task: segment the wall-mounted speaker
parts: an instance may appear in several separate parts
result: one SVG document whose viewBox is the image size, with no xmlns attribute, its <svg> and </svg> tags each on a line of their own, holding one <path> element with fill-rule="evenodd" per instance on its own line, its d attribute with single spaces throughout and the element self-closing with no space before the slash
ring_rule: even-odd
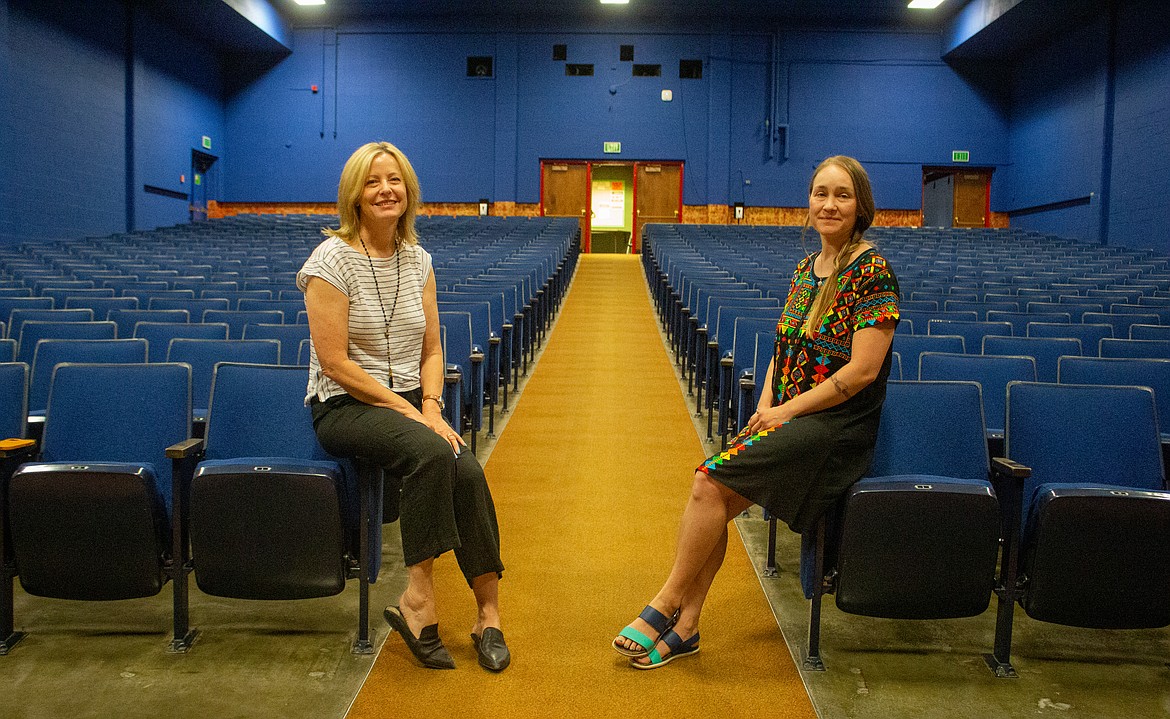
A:
<svg viewBox="0 0 1170 719">
<path fill-rule="evenodd" d="M 628 61 L 632 62 L 634 59 L 634 45 L 620 45 L 620 61 Z"/>
<path fill-rule="evenodd" d="M 557 61 L 563 61 L 567 60 L 567 45 L 563 44 L 554 44 L 552 52 L 552 60 Z"/>
<path fill-rule="evenodd" d="M 488 78 L 493 77 L 493 58 L 490 56 L 467 56 L 467 77 Z"/>
</svg>

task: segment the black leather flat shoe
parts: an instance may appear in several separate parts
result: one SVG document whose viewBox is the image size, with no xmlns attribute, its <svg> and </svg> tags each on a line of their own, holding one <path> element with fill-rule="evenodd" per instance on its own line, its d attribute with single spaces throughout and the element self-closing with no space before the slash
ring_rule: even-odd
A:
<svg viewBox="0 0 1170 719">
<path fill-rule="evenodd" d="M 493 672 L 501 672 L 510 665 L 510 652 L 506 644 L 501 630 L 493 627 L 489 627 L 483 630 L 482 636 L 473 633 L 470 635 L 476 648 L 479 664 L 486 669 Z"/>
<path fill-rule="evenodd" d="M 384 617 L 394 631 L 401 635 L 412 654 L 426 667 L 436 669 L 455 669 L 455 663 L 438 635 L 437 623 L 424 627 L 417 638 L 413 636 L 403 615 L 397 605 L 384 609 Z"/>
</svg>

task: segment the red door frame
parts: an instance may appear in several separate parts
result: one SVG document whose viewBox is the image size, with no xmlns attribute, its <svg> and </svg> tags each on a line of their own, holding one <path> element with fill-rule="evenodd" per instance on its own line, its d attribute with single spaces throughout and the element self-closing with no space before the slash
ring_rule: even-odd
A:
<svg viewBox="0 0 1170 719">
<path fill-rule="evenodd" d="M 594 163 L 617 164 L 628 164 L 633 170 L 633 183 L 632 198 L 633 206 L 632 253 L 640 253 L 640 239 L 637 233 L 641 229 L 637 215 L 638 187 L 638 168 L 643 165 L 670 165 L 679 167 L 679 186 L 677 216 L 678 222 L 682 223 L 683 213 L 683 187 L 685 166 L 683 161 L 669 160 L 655 161 L 651 160 L 631 161 L 609 160 L 555 159 L 541 158 L 540 163 L 540 216 L 545 216 L 544 199 L 544 169 L 546 164 L 573 164 L 586 166 L 586 210 L 582 241 L 583 251 L 587 253 L 591 251 L 592 195 L 592 171 Z"/>
<path fill-rule="evenodd" d="M 592 161 L 586 160 L 571 160 L 547 159 L 541 158 L 540 163 L 540 186 L 539 191 L 540 203 L 540 217 L 545 217 L 544 196 L 544 182 L 545 174 L 544 169 L 546 164 L 584 165 L 586 169 L 586 204 L 584 217 L 585 223 L 582 228 L 582 243 L 583 251 L 589 253 L 591 241 L 591 213 Z"/>
</svg>

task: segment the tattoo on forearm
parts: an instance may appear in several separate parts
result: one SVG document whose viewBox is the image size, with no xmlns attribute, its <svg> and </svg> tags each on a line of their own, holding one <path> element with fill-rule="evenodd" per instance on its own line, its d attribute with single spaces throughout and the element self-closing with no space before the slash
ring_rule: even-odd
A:
<svg viewBox="0 0 1170 719">
<path fill-rule="evenodd" d="M 830 375 L 829 379 L 832 381 L 837 391 L 843 395 L 847 399 L 852 396 L 851 392 L 847 384 L 841 381 L 834 375 Z"/>
</svg>

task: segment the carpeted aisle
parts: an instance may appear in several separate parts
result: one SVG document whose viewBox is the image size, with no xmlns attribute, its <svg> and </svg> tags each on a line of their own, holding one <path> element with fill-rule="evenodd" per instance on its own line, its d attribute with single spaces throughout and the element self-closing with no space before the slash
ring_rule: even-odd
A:
<svg viewBox="0 0 1170 719">
<path fill-rule="evenodd" d="M 424 717 L 675 717 L 736 716 L 811 717 L 815 714 L 734 526 L 726 563 L 711 592 L 701 626 L 702 652 L 654 671 L 635 671 L 608 646 L 613 635 L 637 614 L 666 577 L 693 470 L 704 455 L 656 324 L 636 255 L 585 255 L 548 344 L 486 466 L 501 524 L 506 569 L 501 587 L 505 634 L 513 653 L 513 666 L 498 676 L 478 668 L 468 632 L 475 619 L 473 598 L 449 554 L 437 563 L 440 631 L 459 666 L 455 671 L 425 670 L 415 663 L 399 638 L 391 634 L 348 716 L 354 719 L 385 716 Z"/>
</svg>

